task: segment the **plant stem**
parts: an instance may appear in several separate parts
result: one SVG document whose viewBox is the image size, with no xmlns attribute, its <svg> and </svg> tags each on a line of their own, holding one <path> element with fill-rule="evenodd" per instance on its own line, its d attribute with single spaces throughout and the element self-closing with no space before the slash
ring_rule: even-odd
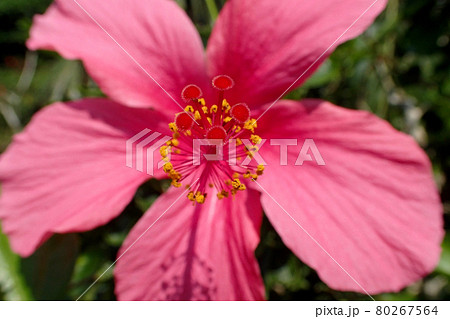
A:
<svg viewBox="0 0 450 319">
<path fill-rule="evenodd" d="M 216 4 L 214 0 L 205 0 L 206 4 L 211 20 L 211 24 L 213 24 L 217 18 L 218 14 L 218 10 Z"/>
</svg>

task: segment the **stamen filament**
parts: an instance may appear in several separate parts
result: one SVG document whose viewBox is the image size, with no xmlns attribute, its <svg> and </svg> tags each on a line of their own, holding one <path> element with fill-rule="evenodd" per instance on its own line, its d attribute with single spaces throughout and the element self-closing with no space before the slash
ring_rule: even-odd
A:
<svg viewBox="0 0 450 319">
<path fill-rule="evenodd" d="M 194 177 L 198 177 L 199 181 L 195 186 L 185 186 L 190 190 L 187 197 L 194 203 L 204 203 L 211 188 L 215 188 L 219 199 L 228 198 L 230 194 L 234 197 L 239 191 L 243 191 L 247 188 L 245 184 L 263 174 L 264 166 L 256 165 L 251 160 L 249 164 L 243 164 L 245 157 L 253 158 L 253 152 L 257 150 L 256 144 L 261 143 L 261 138 L 255 134 L 256 124 L 250 117 L 250 109 L 245 103 L 234 104 L 232 108 L 224 96 L 224 92 L 233 87 L 234 81 L 228 76 L 223 75 L 213 78 L 213 85 L 218 91 L 218 101 L 217 105 L 208 106 L 203 98 L 201 89 L 195 85 L 188 85 L 182 92 L 182 98 L 188 104 L 185 109 L 185 113 L 179 113 L 169 127 L 173 133 L 173 138 L 160 148 L 160 153 L 165 163 L 163 168 L 171 180 L 174 187 L 180 187 L 185 181 Z M 194 143 L 195 139 L 218 139 L 223 141 L 222 147 L 223 155 L 227 155 L 228 159 L 209 161 L 201 156 L 199 165 L 194 165 Z M 216 145 L 210 145 L 205 148 L 207 154 L 216 152 Z M 252 147 L 247 146 L 241 141 L 245 138 L 252 142 Z"/>
</svg>

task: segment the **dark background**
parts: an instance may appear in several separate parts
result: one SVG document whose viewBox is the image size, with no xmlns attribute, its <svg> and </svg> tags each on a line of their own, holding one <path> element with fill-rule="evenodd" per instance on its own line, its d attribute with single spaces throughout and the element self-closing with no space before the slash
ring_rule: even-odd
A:
<svg viewBox="0 0 450 319">
<path fill-rule="evenodd" d="M 288 98 L 318 97 L 343 106 L 369 110 L 388 121 L 395 127 L 414 136 L 432 160 L 436 182 L 439 187 L 444 205 L 447 230 L 449 225 L 450 175 L 450 59 L 450 1 L 413 0 L 405 1 L 391 0 L 387 8 L 372 27 L 361 36 L 340 46 L 307 83 L 291 94 Z M 152 180 L 141 187 L 136 196 L 122 215 L 105 226 L 83 234 L 55 235 L 29 258 L 22 259 L 11 252 L 6 237 L 0 233 L 0 300 L 74 300 L 98 278 L 116 258 L 117 251 L 128 232 L 160 193 L 167 189 L 168 183 Z M 77 99 L 86 96 L 98 96 L 102 94 L 85 72 L 80 62 L 64 60 L 52 52 L 28 52 L 24 46 L 34 13 L 43 13 L 51 1 L 47 0 L 0 0 L 0 152 L 7 148 L 13 134 L 20 131 L 36 111 L 54 101 Z M 262 239 L 256 253 L 262 270 L 268 298 L 272 300 L 368 300 L 366 295 L 331 290 L 320 281 L 315 271 L 306 266 L 287 249 L 266 219 L 262 228 Z M 427 277 L 398 293 L 374 296 L 379 300 L 450 300 L 450 236 L 444 240 L 441 260 L 435 271 Z M 215 9 L 220 9 L 224 1 L 204 0 L 180 0 L 180 4 L 194 21 L 206 43 L 216 14 Z M 114 300 L 112 268 L 82 297 L 86 300 Z"/>
</svg>

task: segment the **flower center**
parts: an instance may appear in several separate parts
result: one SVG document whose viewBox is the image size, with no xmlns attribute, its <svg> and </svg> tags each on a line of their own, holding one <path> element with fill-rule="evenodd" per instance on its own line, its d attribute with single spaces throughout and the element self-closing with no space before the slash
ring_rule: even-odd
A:
<svg viewBox="0 0 450 319">
<path fill-rule="evenodd" d="M 257 144 L 261 143 L 261 138 L 255 134 L 257 123 L 255 119 L 251 119 L 250 108 L 244 103 L 239 103 L 231 106 L 224 97 L 224 92 L 234 87 L 234 81 L 227 75 L 218 75 L 212 81 L 212 85 L 218 92 L 218 103 L 208 106 L 203 98 L 202 90 L 197 86 L 192 84 L 185 87 L 180 95 L 187 105 L 184 112 L 176 114 L 174 122 L 168 124 L 173 134 L 172 139 L 159 149 L 165 163 L 163 168 L 171 180 L 174 187 L 181 187 L 186 180 L 199 180 L 192 185 L 186 184 L 186 188 L 190 190 L 187 196 L 192 202 L 204 203 L 209 192 L 215 192 L 219 199 L 235 196 L 238 192 L 246 189 L 247 180 L 255 180 L 264 172 L 264 165 L 256 162 L 253 156 L 258 150 Z"/>
</svg>

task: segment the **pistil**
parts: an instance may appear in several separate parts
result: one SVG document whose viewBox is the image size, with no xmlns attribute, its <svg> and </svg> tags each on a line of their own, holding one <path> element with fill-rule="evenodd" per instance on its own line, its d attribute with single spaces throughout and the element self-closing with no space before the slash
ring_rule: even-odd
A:
<svg viewBox="0 0 450 319">
<path fill-rule="evenodd" d="M 198 203 L 204 203 L 209 192 L 214 191 L 219 199 L 234 197 L 238 192 L 246 189 L 245 180 L 254 180 L 264 172 L 263 164 L 244 163 L 244 158 L 253 158 L 253 153 L 258 149 L 257 144 L 261 144 L 261 138 L 255 134 L 256 120 L 250 118 L 250 108 L 244 103 L 238 103 L 231 106 L 225 98 L 225 91 L 232 89 L 234 82 L 231 78 L 225 75 L 218 75 L 212 81 L 212 85 L 218 92 L 218 103 L 208 106 L 199 87 L 193 84 L 186 86 L 182 91 L 181 96 L 186 105 L 184 112 L 176 114 L 174 122 L 168 124 L 173 134 L 172 139 L 160 148 L 161 157 L 166 161 L 163 167 L 164 171 L 172 181 L 173 187 L 181 187 L 185 181 L 192 177 L 199 177 L 199 182 L 194 185 L 185 185 L 189 191 L 187 196 L 189 200 Z M 207 160 L 201 156 L 198 163 L 194 161 L 196 144 L 205 146 L 205 155 L 217 155 L 217 147 L 221 147 L 221 156 L 226 154 L 229 158 L 220 158 L 216 160 Z M 242 139 L 247 139 L 250 143 L 243 143 Z M 205 140 L 212 143 L 204 144 Z"/>
</svg>

